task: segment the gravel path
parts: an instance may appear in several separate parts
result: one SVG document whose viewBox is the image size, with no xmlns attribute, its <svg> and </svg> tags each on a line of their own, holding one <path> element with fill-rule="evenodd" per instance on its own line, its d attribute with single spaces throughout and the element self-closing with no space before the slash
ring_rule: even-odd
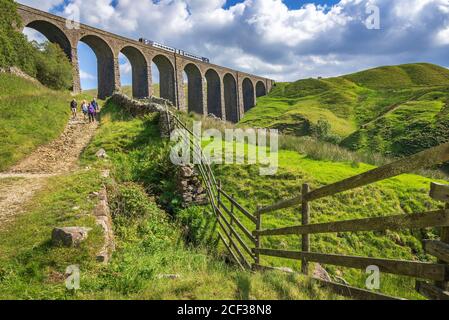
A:
<svg viewBox="0 0 449 320">
<path fill-rule="evenodd" d="M 18 214 L 22 212 L 24 206 L 31 200 L 35 193 L 43 188 L 46 184 L 49 177 L 75 171 L 78 167 L 78 160 L 80 155 L 92 138 L 97 127 L 97 123 L 88 124 L 80 118 L 74 120 L 70 120 L 66 128 L 59 138 L 48 144 L 40 147 L 28 157 L 23 160 L 6 172 L 0 173 L 0 227 L 14 218 Z"/>
</svg>

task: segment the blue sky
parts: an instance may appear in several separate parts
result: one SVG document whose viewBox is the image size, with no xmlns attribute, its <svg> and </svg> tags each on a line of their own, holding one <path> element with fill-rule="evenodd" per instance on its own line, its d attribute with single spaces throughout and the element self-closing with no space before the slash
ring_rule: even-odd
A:
<svg viewBox="0 0 449 320">
<path fill-rule="evenodd" d="M 23 0 L 19 2 L 64 16 L 71 16 L 75 7 L 80 11 L 80 20 L 84 23 L 135 39 L 142 36 L 207 57 L 214 63 L 265 76 L 281 81 L 293 81 L 301 78 L 336 76 L 382 65 L 391 65 L 414 62 L 427 62 L 449 66 L 449 0 L 346 0 L 342 1 L 270 0 L 225 1 L 219 0 Z M 96 58 L 88 46 L 79 44 L 79 59 L 83 77 L 82 84 L 84 89 L 96 87 Z M 126 85 L 131 83 L 130 65 L 124 57 L 120 57 L 122 83 Z"/>
<path fill-rule="evenodd" d="M 83 89 L 97 88 L 97 78 L 95 74 L 95 69 L 97 65 L 95 54 L 88 46 L 83 43 L 79 43 L 78 49 L 80 68 L 82 71 L 82 75 L 81 84 Z M 309 3 L 313 3 L 319 5 L 326 5 L 331 6 L 339 2 L 339 0 L 331 0 L 327 1 L 323 0 L 312 1 L 302 0 L 284 0 L 283 3 L 290 9 L 298 9 Z M 119 62 L 121 65 L 121 81 L 122 85 L 131 85 L 132 81 L 132 73 L 127 72 L 130 68 L 129 61 L 124 55 L 120 55 Z M 244 1 L 232 0 L 228 0 L 222 8 L 228 9 L 238 3 L 242 3 Z M 64 0 L 64 3 L 54 7 L 51 11 L 56 12 L 60 11 L 70 1 Z M 159 76 L 157 67 L 153 65 L 152 68 L 152 72 L 154 80 L 156 83 Z"/>
<path fill-rule="evenodd" d="M 303 0 L 283 0 L 283 1 L 287 6 L 290 9 L 298 9 L 302 7 L 304 5 L 309 3 L 313 3 L 319 5 L 326 5 L 331 6 L 338 3 L 340 1 L 338 0 L 317 0 L 313 1 Z M 238 0 L 227 0 L 226 3 L 224 7 L 228 8 L 236 4 L 236 3 L 240 3 L 244 1 Z"/>
</svg>

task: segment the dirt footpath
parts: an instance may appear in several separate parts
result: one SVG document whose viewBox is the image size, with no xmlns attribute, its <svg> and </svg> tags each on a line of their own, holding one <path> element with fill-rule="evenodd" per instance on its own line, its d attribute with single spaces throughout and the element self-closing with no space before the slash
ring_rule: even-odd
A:
<svg viewBox="0 0 449 320">
<path fill-rule="evenodd" d="M 31 200 L 34 194 L 45 186 L 49 177 L 70 172 L 77 169 L 79 157 L 94 135 L 98 124 L 94 123 L 90 124 L 86 122 L 80 116 L 76 119 L 70 121 L 61 136 L 47 145 L 39 147 L 36 151 L 13 167 L 6 172 L 0 173 L 0 227 L 22 211 L 24 206 Z"/>
</svg>

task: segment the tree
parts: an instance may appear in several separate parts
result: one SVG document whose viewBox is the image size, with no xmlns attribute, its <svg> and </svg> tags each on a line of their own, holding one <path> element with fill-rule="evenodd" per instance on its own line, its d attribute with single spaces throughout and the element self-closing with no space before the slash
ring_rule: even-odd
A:
<svg viewBox="0 0 449 320">
<path fill-rule="evenodd" d="M 45 44 L 35 44 L 36 50 L 35 56 L 36 74 L 37 79 L 43 84 L 53 89 L 60 90 L 70 89 L 72 85 L 72 66 L 68 58 L 65 53 L 59 45 L 48 42 L 43 43 Z"/>
<path fill-rule="evenodd" d="M 17 4 L 12 0 L 0 0 L 0 67 L 8 67 L 15 66 L 32 76 L 35 76 L 36 71 L 34 61 L 34 47 L 29 43 L 24 35 L 17 30 L 23 24 L 17 12 Z"/>
</svg>

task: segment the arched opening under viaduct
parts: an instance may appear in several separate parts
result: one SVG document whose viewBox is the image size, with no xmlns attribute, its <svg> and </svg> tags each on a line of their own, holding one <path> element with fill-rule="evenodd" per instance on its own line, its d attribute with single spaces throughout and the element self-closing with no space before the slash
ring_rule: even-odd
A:
<svg viewBox="0 0 449 320">
<path fill-rule="evenodd" d="M 221 82 L 220 77 L 216 71 L 210 68 L 205 75 L 207 86 L 207 113 L 212 114 L 219 118 L 223 118 L 222 112 L 221 97 Z"/>
<path fill-rule="evenodd" d="M 239 116 L 237 98 L 237 87 L 235 78 L 231 74 L 227 73 L 223 79 L 224 88 L 225 104 L 226 116 L 226 120 L 235 123 L 239 122 Z"/>
<path fill-rule="evenodd" d="M 201 72 L 197 66 L 192 63 L 190 63 L 185 66 L 184 71 L 187 76 L 187 90 L 184 90 L 185 94 L 187 94 L 187 100 L 186 98 L 187 108 L 188 112 L 193 112 L 199 114 L 204 114 L 203 107 L 203 81 Z"/>
<path fill-rule="evenodd" d="M 245 78 L 243 81 L 242 86 L 243 98 L 244 108 L 244 112 L 248 111 L 255 106 L 255 96 L 254 87 L 252 82 L 249 78 Z"/>
<path fill-rule="evenodd" d="M 256 85 L 256 97 L 266 96 L 266 89 L 265 85 L 262 81 L 258 81 Z"/>
<path fill-rule="evenodd" d="M 33 29 L 41 34 L 51 42 L 59 45 L 69 58 L 72 61 L 72 49 L 71 44 L 64 32 L 55 25 L 49 22 L 41 20 L 37 20 L 32 22 L 31 22 L 24 27 L 26 28 Z"/>
<path fill-rule="evenodd" d="M 106 42 L 102 39 L 97 36 L 92 35 L 88 35 L 81 38 L 80 41 L 88 45 L 92 49 L 95 54 L 97 60 L 98 90 L 98 96 L 100 99 L 104 99 L 107 97 L 112 95 L 115 89 L 115 72 L 114 55 L 112 50 Z"/>
<path fill-rule="evenodd" d="M 175 81 L 174 68 L 172 64 L 168 58 L 163 55 L 157 55 L 152 60 L 157 69 L 159 75 L 159 79 L 155 79 L 156 77 L 155 72 L 153 72 L 153 84 L 158 84 L 159 90 L 159 96 L 170 101 L 175 105 L 176 100 L 175 89 Z M 158 96 L 157 91 L 152 95 Z M 155 91 L 153 87 L 154 92 Z"/>
<path fill-rule="evenodd" d="M 120 52 L 122 56 L 122 61 L 125 61 L 125 63 L 121 65 L 122 84 L 129 84 L 122 81 L 129 75 L 125 74 L 131 72 L 131 75 L 132 96 L 136 98 L 144 98 L 150 96 L 149 89 L 148 64 L 142 52 L 138 49 L 134 47 L 130 46 L 125 46 Z"/>
</svg>

